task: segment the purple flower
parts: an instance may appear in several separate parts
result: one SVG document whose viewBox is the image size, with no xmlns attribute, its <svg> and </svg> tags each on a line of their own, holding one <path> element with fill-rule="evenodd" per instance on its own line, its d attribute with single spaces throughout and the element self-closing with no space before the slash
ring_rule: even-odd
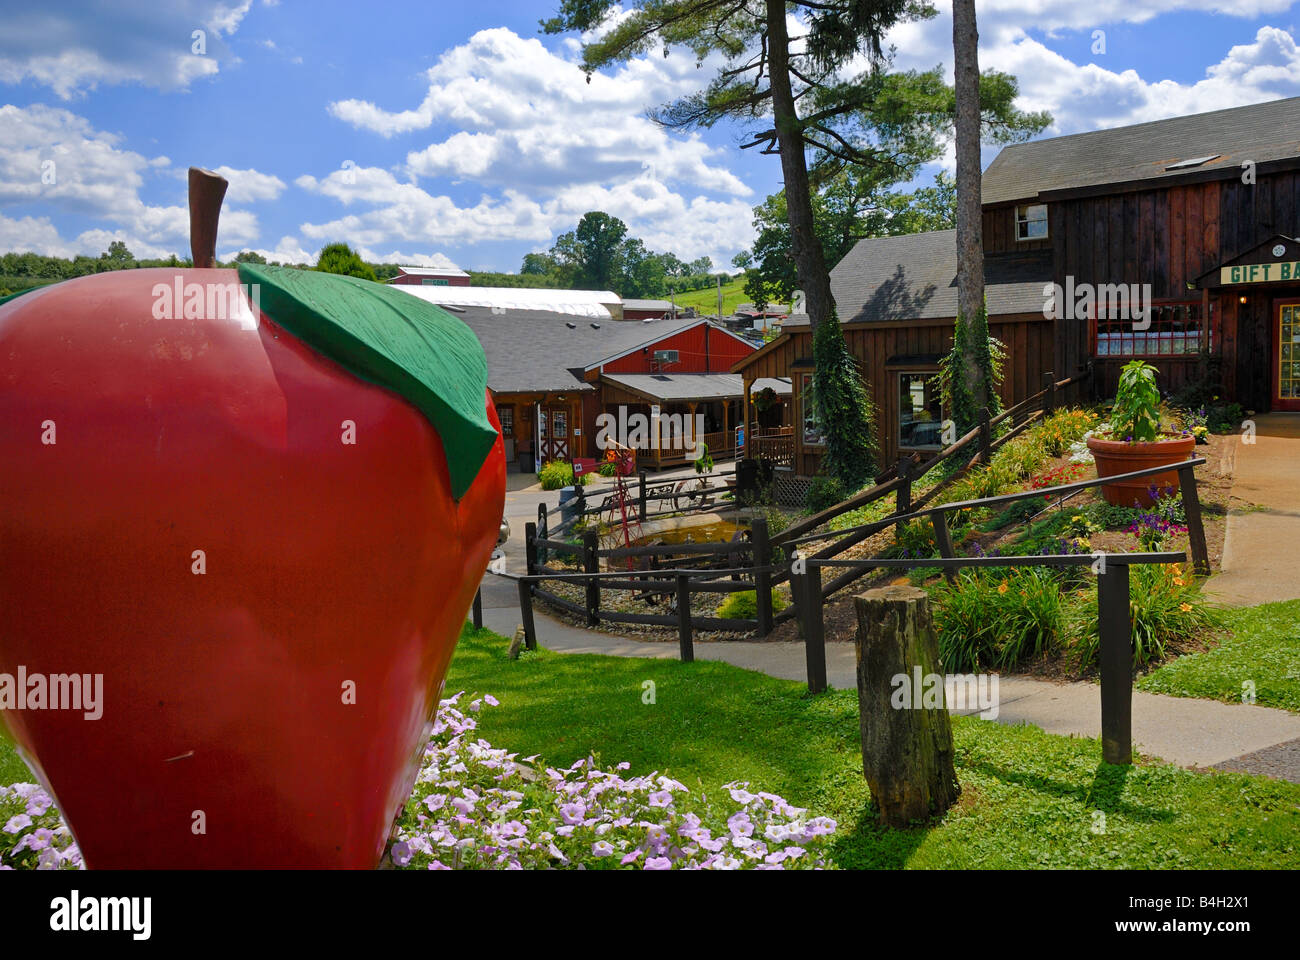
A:
<svg viewBox="0 0 1300 960">
<path fill-rule="evenodd" d="M 646 860 L 643 869 L 648 870 L 670 870 L 672 866 L 671 861 L 665 857 L 653 857 Z"/>
<path fill-rule="evenodd" d="M 612 845 L 605 841 L 601 840 L 592 844 L 592 854 L 597 857 L 602 858 L 612 855 L 614 852 Z"/>
<path fill-rule="evenodd" d="M 408 864 L 412 857 L 412 852 L 410 846 L 404 841 L 399 840 L 392 845 L 390 852 L 393 863 L 398 866 L 404 866 Z"/>
<path fill-rule="evenodd" d="M 731 816 L 727 822 L 728 827 L 733 837 L 748 837 L 752 835 L 754 831 L 754 827 L 748 815 L 745 811 L 739 811 Z"/>
<path fill-rule="evenodd" d="M 650 806 L 660 808 L 671 806 L 672 801 L 672 795 L 670 791 L 662 790 L 650 794 L 648 800 Z"/>
<path fill-rule="evenodd" d="M 561 805 L 559 809 L 564 822 L 568 825 L 578 824 L 582 821 L 586 812 L 586 808 L 584 804 L 580 802 L 572 802 Z"/>
<path fill-rule="evenodd" d="M 3 832 L 15 834 L 32 824 L 32 818 L 28 815 L 24 813 L 15 815 L 4 825 Z"/>
</svg>

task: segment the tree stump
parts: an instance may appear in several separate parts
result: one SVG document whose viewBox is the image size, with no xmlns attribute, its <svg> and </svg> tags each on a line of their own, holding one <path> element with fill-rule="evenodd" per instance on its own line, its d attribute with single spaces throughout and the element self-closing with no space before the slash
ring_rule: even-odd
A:
<svg viewBox="0 0 1300 960">
<path fill-rule="evenodd" d="M 960 792 L 954 766 L 951 724 L 945 703 L 937 640 L 930 613 L 927 592 L 904 584 L 866 591 L 855 598 L 857 617 L 857 675 L 864 774 L 883 824 L 898 827 L 942 813 L 955 802 Z"/>
</svg>

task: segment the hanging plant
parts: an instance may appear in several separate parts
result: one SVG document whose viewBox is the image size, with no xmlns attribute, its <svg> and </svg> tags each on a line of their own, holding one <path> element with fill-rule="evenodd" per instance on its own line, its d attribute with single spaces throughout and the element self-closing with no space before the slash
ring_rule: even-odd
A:
<svg viewBox="0 0 1300 960">
<path fill-rule="evenodd" d="M 775 391 L 772 387 L 765 387 L 753 396 L 754 405 L 757 412 L 762 413 L 770 409 L 777 401 L 777 395 Z"/>
</svg>

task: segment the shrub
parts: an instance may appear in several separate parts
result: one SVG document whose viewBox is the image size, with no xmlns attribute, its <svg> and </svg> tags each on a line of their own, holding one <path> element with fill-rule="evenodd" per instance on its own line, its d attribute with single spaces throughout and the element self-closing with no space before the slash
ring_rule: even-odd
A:
<svg viewBox="0 0 1300 960">
<path fill-rule="evenodd" d="M 1163 659 L 1171 642 L 1196 636 L 1220 624 L 1222 619 L 1218 608 L 1204 599 L 1199 581 L 1189 572 L 1184 573 L 1182 564 L 1168 565 L 1136 565 L 1130 568 L 1130 617 L 1133 627 L 1133 665 L 1139 667 Z M 1071 652 L 1077 666 L 1082 669 L 1096 665 L 1099 648 L 1097 601 L 1095 589 L 1080 591 L 1082 603 Z"/>
<path fill-rule="evenodd" d="M 575 484 L 575 478 L 571 464 L 564 461 L 551 461 L 544 464 L 538 475 L 542 490 L 554 490 Z M 590 480 L 590 474 L 584 474 L 580 479 L 580 485 L 585 486 Z"/>
<path fill-rule="evenodd" d="M 734 592 L 718 607 L 717 616 L 724 619 L 757 619 L 757 595 L 755 590 Z M 777 613 L 785 609 L 788 604 L 782 595 L 772 590 L 770 595 L 772 600 L 772 613 Z"/>
<path fill-rule="evenodd" d="M 1157 440 L 1160 430 L 1160 396 L 1156 381 L 1157 368 L 1141 360 L 1132 360 L 1123 367 L 1112 412 L 1111 425 L 1115 439 L 1123 439 L 1135 442 L 1148 442 Z"/>
<path fill-rule="evenodd" d="M 942 584 L 936 592 L 935 622 L 939 637 L 941 659 L 946 671 L 969 672 L 992 668 L 1004 669 L 1056 648 L 1066 642 L 1069 621 L 1059 579 L 1045 568 L 1022 567 L 1003 570 L 995 568 L 968 570 L 960 574 L 954 584 Z"/>
<path fill-rule="evenodd" d="M 863 378 L 856 359 L 848 349 L 838 318 L 833 309 L 831 315 L 820 322 L 813 336 L 814 371 L 813 380 L 813 399 L 819 425 L 826 442 L 822 466 L 826 473 L 839 479 L 847 489 L 857 489 L 868 483 L 876 471 L 879 454 L 876 438 L 876 412 L 868 384 Z"/>
<path fill-rule="evenodd" d="M 603 461 L 598 468 L 599 475 L 603 477 L 614 477 L 617 472 L 617 467 L 615 463 L 610 461 Z"/>
<path fill-rule="evenodd" d="M 811 513 L 816 513 L 834 506 L 846 499 L 850 494 L 838 477 L 822 475 L 814 478 L 810 484 L 806 500 L 806 505 Z"/>
</svg>

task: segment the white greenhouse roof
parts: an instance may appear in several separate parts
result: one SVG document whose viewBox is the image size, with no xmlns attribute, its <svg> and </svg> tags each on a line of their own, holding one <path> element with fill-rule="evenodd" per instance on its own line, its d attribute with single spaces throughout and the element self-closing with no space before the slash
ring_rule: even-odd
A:
<svg viewBox="0 0 1300 960">
<path fill-rule="evenodd" d="M 614 316 L 609 307 L 618 306 L 621 314 L 621 301 L 617 294 L 607 291 L 567 290 L 563 289 L 455 286 L 415 286 L 393 285 L 396 289 L 438 305 L 456 307 L 494 307 L 506 310 L 537 310 L 598 319 L 610 319 Z"/>
</svg>

